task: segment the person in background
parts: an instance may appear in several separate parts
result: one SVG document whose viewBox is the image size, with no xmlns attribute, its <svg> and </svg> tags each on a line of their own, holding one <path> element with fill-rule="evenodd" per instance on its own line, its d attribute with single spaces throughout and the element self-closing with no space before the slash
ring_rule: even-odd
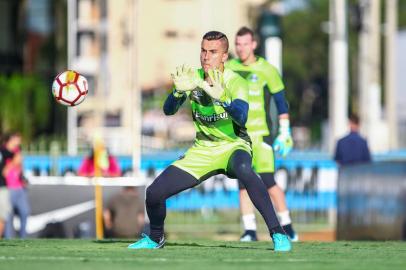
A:
<svg viewBox="0 0 406 270">
<path fill-rule="evenodd" d="M 293 146 L 293 141 L 291 136 L 288 104 L 285 97 L 285 88 L 280 75 L 276 68 L 269 63 L 263 58 L 255 55 L 254 51 L 257 47 L 257 43 L 252 30 L 246 27 L 242 27 L 238 31 L 235 38 L 236 53 L 238 57 L 227 62 L 226 66 L 244 78 L 247 82 L 249 87 L 248 91 L 250 108 L 248 113 L 247 130 L 252 142 L 252 166 L 265 185 L 275 207 L 276 212 L 283 229 L 289 236 L 292 241 L 298 241 L 298 236 L 293 228 L 291 219 L 284 192 L 276 183 L 274 175 L 275 171 L 274 150 L 284 157 L 290 152 Z M 253 206 L 247 192 L 245 185 L 239 180 L 240 198 L 240 208 L 244 230 L 244 234 L 240 237 L 240 241 L 257 241 L 256 224 L 256 219 Z M 270 111 L 271 101 L 272 97 L 274 99 L 278 115 L 276 116 L 279 120 L 279 133 L 275 140 L 273 140 L 272 133 L 272 119 Z"/>
<path fill-rule="evenodd" d="M 2 238 L 4 232 L 6 221 L 8 217 L 11 210 L 11 206 L 10 202 L 9 193 L 6 182 L 5 171 L 7 164 L 13 159 L 14 153 L 18 150 L 21 143 L 21 136 L 18 132 L 14 132 L 5 135 L 3 139 L 2 143 L 0 147 L 0 238 Z"/>
<path fill-rule="evenodd" d="M 360 121 L 358 115 L 352 114 L 349 118 L 349 123 L 350 133 L 344 137 L 337 141 L 334 159 L 340 166 L 344 166 L 348 165 L 371 162 L 371 157 L 367 141 L 360 135 L 359 130 Z"/>
<path fill-rule="evenodd" d="M 10 213 L 6 223 L 5 238 L 9 239 L 14 237 L 15 229 L 14 231 L 13 220 L 16 213 L 20 220 L 19 238 L 23 239 L 27 237 L 27 233 L 26 228 L 28 218 L 30 214 L 30 205 L 26 188 L 26 182 L 23 176 L 22 163 L 22 156 L 21 151 L 18 150 L 14 155 L 12 159 L 7 164 L 4 173 L 6 179 L 7 187 L 9 191 L 12 210 Z"/>
<path fill-rule="evenodd" d="M 118 163 L 116 158 L 110 154 L 108 152 L 104 147 L 100 152 L 98 160 L 96 161 L 99 167 L 101 172 L 101 176 L 106 177 L 116 177 L 121 176 L 121 170 Z M 78 175 L 81 176 L 91 177 L 95 176 L 95 159 L 94 150 L 92 150 L 89 156 L 85 157 L 80 166 L 78 170 Z"/>
<path fill-rule="evenodd" d="M 128 187 L 123 187 L 122 191 L 113 196 L 109 201 L 106 208 L 103 213 L 103 217 L 105 229 L 105 238 L 138 238 L 144 227 L 144 220 L 145 216 L 144 211 L 144 206 L 138 193 L 138 190 L 134 187 L 130 186 Z"/>
</svg>

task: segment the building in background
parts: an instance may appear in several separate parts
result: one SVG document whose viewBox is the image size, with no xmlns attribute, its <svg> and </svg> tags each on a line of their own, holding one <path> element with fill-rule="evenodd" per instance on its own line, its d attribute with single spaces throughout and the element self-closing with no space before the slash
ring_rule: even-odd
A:
<svg viewBox="0 0 406 270">
<path fill-rule="evenodd" d="M 192 66 L 199 66 L 200 41 L 204 33 L 211 30 L 221 31 L 229 35 L 231 48 L 233 48 L 233 37 L 238 28 L 248 23 L 248 12 L 251 8 L 263 4 L 264 0 L 226 0 L 222 1 L 208 0 L 183 1 L 176 0 L 68 0 L 69 22 L 69 67 L 78 71 L 87 77 L 90 91 L 86 101 L 70 112 L 71 122 L 68 132 L 73 148 L 71 153 L 86 147 L 89 143 L 95 130 L 100 130 L 110 150 L 116 154 L 131 154 L 134 143 L 134 128 L 141 119 L 138 115 L 140 108 L 133 108 L 140 106 L 140 90 L 153 92 L 157 89 L 167 89 L 170 84 L 170 73 L 176 66 L 186 63 Z M 190 131 L 193 126 L 183 127 L 189 135 L 194 136 Z M 160 121 L 159 125 L 166 125 Z"/>
</svg>

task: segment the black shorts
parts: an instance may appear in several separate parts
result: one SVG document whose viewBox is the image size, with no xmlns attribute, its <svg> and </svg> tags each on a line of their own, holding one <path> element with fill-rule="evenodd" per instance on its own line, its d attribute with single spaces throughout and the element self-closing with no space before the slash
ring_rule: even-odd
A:
<svg viewBox="0 0 406 270">
<path fill-rule="evenodd" d="M 276 185 L 275 179 L 274 177 L 274 173 L 260 173 L 259 175 L 261 179 L 264 183 L 267 189 L 268 189 Z M 240 190 L 245 189 L 246 189 L 243 183 L 239 180 L 238 179 L 239 188 Z"/>
</svg>

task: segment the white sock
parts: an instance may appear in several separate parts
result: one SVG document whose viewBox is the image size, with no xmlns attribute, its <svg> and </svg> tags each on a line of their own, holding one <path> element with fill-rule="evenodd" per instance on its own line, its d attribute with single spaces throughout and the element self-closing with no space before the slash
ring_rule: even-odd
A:
<svg viewBox="0 0 406 270">
<path fill-rule="evenodd" d="M 278 211 L 277 215 L 279 219 L 280 225 L 283 226 L 290 224 L 291 224 L 291 220 L 290 215 L 288 210 L 285 211 L 279 212 Z"/>
<path fill-rule="evenodd" d="M 242 217 L 243 225 L 245 230 L 252 230 L 256 231 L 256 221 L 255 214 L 249 214 L 247 215 L 243 215 Z"/>
</svg>

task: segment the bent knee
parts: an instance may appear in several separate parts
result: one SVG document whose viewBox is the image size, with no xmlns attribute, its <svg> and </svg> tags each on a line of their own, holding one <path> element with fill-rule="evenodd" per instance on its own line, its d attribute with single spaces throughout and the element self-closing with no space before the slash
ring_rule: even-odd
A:
<svg viewBox="0 0 406 270">
<path fill-rule="evenodd" d="M 235 165 L 234 167 L 234 171 L 237 176 L 242 175 L 249 175 L 253 173 L 253 171 L 250 163 L 247 163 L 243 162 L 245 163 L 240 163 Z"/>
</svg>

